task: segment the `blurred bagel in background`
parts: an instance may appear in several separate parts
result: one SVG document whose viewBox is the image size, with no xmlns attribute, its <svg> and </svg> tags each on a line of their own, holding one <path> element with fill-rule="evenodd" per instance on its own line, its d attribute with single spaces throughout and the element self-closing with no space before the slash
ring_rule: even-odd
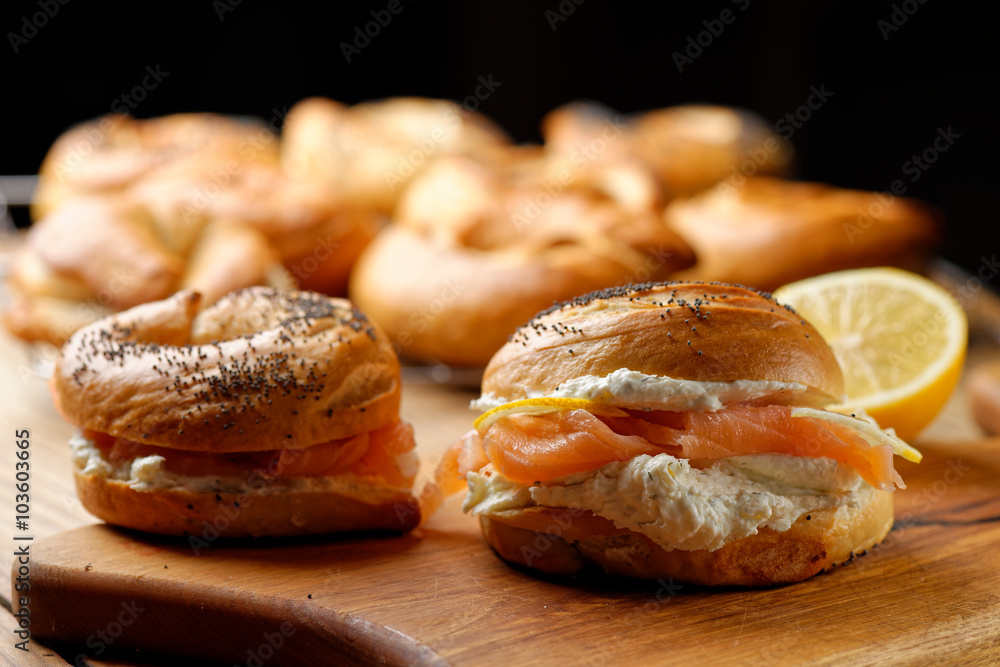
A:
<svg viewBox="0 0 1000 667">
<path fill-rule="evenodd" d="M 210 155 L 222 161 L 277 163 L 278 143 L 272 140 L 261 141 L 261 137 L 274 136 L 262 122 L 252 119 L 236 119 L 212 113 L 180 113 L 142 120 L 119 114 L 111 114 L 78 124 L 60 135 L 49 149 L 39 169 L 38 184 L 31 206 L 32 219 L 37 222 L 73 197 L 84 194 L 121 193 L 142 179 L 155 178 L 159 170 L 178 161 Z"/>
<path fill-rule="evenodd" d="M 302 99 L 285 115 L 280 137 L 272 123 L 192 112 L 142 120 L 112 114 L 73 127 L 55 141 L 40 169 L 35 225 L 13 262 L 9 281 L 14 298 L 3 319 L 18 337 L 60 344 L 78 325 L 184 288 L 198 289 L 207 305 L 218 295 L 252 285 L 301 288 L 332 295 L 350 294 L 385 330 L 403 356 L 415 361 L 482 367 L 516 327 L 547 306 L 576 294 L 631 282 L 678 279 L 736 282 L 764 289 L 828 271 L 889 264 L 916 270 L 941 233 L 942 214 L 916 200 L 787 180 L 797 157 L 790 143 L 754 112 L 695 103 L 623 115 L 596 102 L 574 101 L 552 110 L 541 120 L 542 145 L 516 145 L 487 117 L 451 101 L 401 96 L 351 105 L 320 97 Z"/>
<path fill-rule="evenodd" d="M 712 105 L 681 105 L 632 114 L 621 114 L 599 103 L 579 101 L 557 107 L 542 120 L 542 130 L 547 151 L 574 165 L 584 161 L 611 161 L 626 158 L 641 162 L 657 180 L 665 200 L 698 192 L 739 171 L 746 160 L 752 160 L 755 174 L 784 176 L 790 172 L 795 155 L 791 144 L 772 129 L 758 115 L 744 110 Z"/>
<path fill-rule="evenodd" d="M 341 295 L 346 293 L 349 271 L 360 252 L 374 236 L 382 222 L 377 213 L 346 204 L 337 191 L 290 177 L 276 165 L 251 163 L 229 170 L 222 161 L 207 159 L 192 163 L 179 164 L 161 173 L 160 177 L 141 182 L 130 193 L 165 221 L 175 236 L 215 220 L 252 229 L 268 241 L 300 287 L 327 294 Z"/>
<path fill-rule="evenodd" d="M 208 303 L 235 289 L 259 284 L 289 290 L 295 282 L 281 264 L 280 257 L 264 235 L 251 227 L 219 222 L 204 222 L 190 240 L 173 244 L 147 208 L 119 195 L 75 197 L 33 227 L 13 259 L 7 282 L 13 299 L 2 317 L 9 331 L 26 340 L 62 345 L 76 329 L 111 314 L 141 304 L 166 298 L 179 289 L 190 288 L 203 293 Z"/>
<path fill-rule="evenodd" d="M 36 220 L 14 258 L 8 280 L 13 298 L 3 317 L 9 331 L 26 340 L 60 345 L 79 327 L 135 305 L 165 298 L 178 289 L 192 288 L 203 294 L 205 306 L 234 289 L 258 285 L 286 289 L 298 287 L 333 295 L 346 294 L 349 269 L 383 222 L 375 213 L 345 204 L 338 190 L 290 177 L 279 165 L 279 137 L 262 122 L 207 114 L 179 114 L 146 120 L 110 115 L 73 127 L 56 141 L 43 161 L 33 210 Z"/>
<path fill-rule="evenodd" d="M 300 101 L 288 112 L 283 129 L 282 162 L 287 172 L 296 178 L 316 180 L 338 189 L 350 203 L 387 214 L 391 213 L 409 181 L 437 159 L 447 155 L 471 155 L 510 143 L 506 134 L 486 117 L 450 101 L 408 97 L 392 98 L 349 106 L 324 98 L 313 97 Z"/>
<path fill-rule="evenodd" d="M 824 184 L 799 182 L 765 177 L 752 177 L 731 182 L 726 181 L 691 197 L 670 202 L 664 213 L 668 226 L 689 241 L 698 257 L 697 264 L 678 274 L 678 279 L 734 282 L 769 290 L 800 279 L 833 271 L 871 266 L 889 265 L 918 270 L 930 247 L 937 241 L 942 222 L 940 212 L 916 200 L 878 193 L 844 189 Z"/>
<path fill-rule="evenodd" d="M 517 149 L 506 160 L 489 163 L 465 157 L 442 158 L 414 180 L 399 203 L 395 220 L 363 253 L 351 277 L 351 299 L 383 327 L 406 358 L 465 366 L 483 366 L 517 326 L 540 310 L 583 290 L 665 277 L 695 262 L 687 243 L 664 225 L 655 208 L 642 209 L 633 198 L 615 199 L 614 189 L 602 191 L 579 180 L 565 182 L 540 177 L 547 164 L 531 149 Z M 641 174 L 636 187 L 622 187 L 629 195 L 643 187 Z M 597 182 L 602 165 L 592 165 L 593 179 Z"/>
</svg>

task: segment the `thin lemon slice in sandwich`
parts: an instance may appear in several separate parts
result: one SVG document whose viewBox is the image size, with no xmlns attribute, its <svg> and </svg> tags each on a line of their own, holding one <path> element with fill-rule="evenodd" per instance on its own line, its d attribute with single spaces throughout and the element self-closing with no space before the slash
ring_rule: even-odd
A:
<svg viewBox="0 0 1000 667">
<path fill-rule="evenodd" d="M 774 294 L 777 300 L 792 307 L 821 333 L 832 349 L 844 372 L 846 392 L 845 406 L 861 407 L 884 428 L 893 428 L 901 439 L 910 440 L 932 421 L 953 393 L 962 372 L 968 338 L 966 317 L 961 307 L 947 291 L 922 276 L 895 268 L 873 268 L 837 272 L 803 280 L 779 288 Z"/>
<path fill-rule="evenodd" d="M 892 430 L 884 430 L 868 415 L 845 414 L 838 412 L 801 407 L 792 408 L 792 417 L 807 417 L 824 420 L 854 430 L 871 446 L 887 444 L 892 448 L 894 454 L 915 463 L 919 463 L 922 459 L 922 453 L 896 436 Z"/>
<path fill-rule="evenodd" d="M 502 417 L 514 414 L 540 414 L 557 411 L 581 409 L 598 414 L 610 416 L 623 416 L 628 415 L 624 411 L 609 405 L 589 400 L 565 397 L 539 397 L 518 400 L 498 406 L 482 414 L 474 421 L 473 425 L 476 430 L 483 433 L 498 420 Z"/>
</svg>

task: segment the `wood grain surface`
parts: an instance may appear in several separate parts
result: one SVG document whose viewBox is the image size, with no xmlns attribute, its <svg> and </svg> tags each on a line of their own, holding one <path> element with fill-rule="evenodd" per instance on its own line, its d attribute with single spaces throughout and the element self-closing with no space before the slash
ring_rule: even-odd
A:
<svg viewBox="0 0 1000 667">
<path fill-rule="evenodd" d="M 971 420 L 962 391 L 918 443 L 926 458 L 922 464 L 898 463 L 909 488 L 896 493 L 897 524 L 883 545 L 846 566 L 796 585 L 766 590 L 706 589 L 675 582 L 636 582 L 597 577 L 565 581 L 536 576 L 504 565 L 482 541 L 475 520 L 460 513 L 457 498 L 411 536 L 355 535 L 351 537 L 210 544 L 196 555 L 185 540 L 150 537 L 98 525 L 79 505 L 73 490 L 67 442 L 71 430 L 52 409 L 45 384 L 45 357 L 6 337 L 0 338 L 0 424 L 8 441 L 19 428 L 31 429 L 32 494 L 30 530 L 14 531 L 14 448 L 8 445 L 0 467 L 4 501 L 0 505 L 0 565 L 10 572 L 15 534 L 31 536 L 32 663 L 13 647 L 13 616 L 5 614 L 0 664 L 64 664 L 45 644 L 76 664 L 177 664 L 162 653 L 247 665 L 367 663 L 485 665 L 541 663 L 602 665 L 707 662 L 714 664 L 997 664 L 1000 650 L 1000 439 L 985 439 Z M 474 391 L 419 380 L 414 375 L 404 389 L 403 416 L 414 424 L 426 471 L 448 443 L 470 425 L 472 414 L 465 408 Z"/>
<path fill-rule="evenodd" d="M 102 526 L 87 526 L 34 544 L 32 615 L 37 637 L 101 647 L 103 629 L 118 649 L 141 648 L 253 665 L 253 656 L 270 658 L 266 664 L 310 664 L 320 655 L 326 664 L 523 664 L 534 662 L 609 664 L 710 660 L 714 664 L 745 664 L 764 660 L 772 664 L 995 663 L 1000 654 L 1000 473 L 995 441 L 946 446 L 926 443 L 924 464 L 900 466 L 910 487 L 897 496 L 897 524 L 884 544 L 854 563 L 796 585 L 766 590 L 700 588 L 673 581 L 630 582 L 601 577 L 565 581 L 548 579 L 507 567 L 483 544 L 475 522 L 461 514 L 454 501 L 415 534 L 210 545 L 197 554 L 183 541 L 145 536 Z"/>
</svg>

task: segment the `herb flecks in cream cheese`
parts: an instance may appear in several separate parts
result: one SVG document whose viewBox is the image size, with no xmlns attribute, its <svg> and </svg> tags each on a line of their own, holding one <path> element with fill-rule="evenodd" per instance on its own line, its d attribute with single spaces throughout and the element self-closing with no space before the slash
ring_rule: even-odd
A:
<svg viewBox="0 0 1000 667">
<path fill-rule="evenodd" d="M 667 550 L 716 550 L 729 542 L 756 534 L 763 527 L 785 532 L 802 514 L 827 508 L 856 507 L 877 491 L 865 482 L 854 469 L 828 458 L 810 458 L 776 454 L 764 454 L 723 459 L 704 469 L 693 468 L 687 460 L 662 454 L 652 457 L 645 454 L 624 462 L 613 462 L 595 470 L 575 474 L 534 485 L 519 484 L 494 472 L 490 477 L 474 473 L 468 474 L 469 492 L 462 509 L 473 514 L 488 514 L 535 505 L 590 511 L 612 521 L 615 526 L 642 533 Z"/>
</svg>

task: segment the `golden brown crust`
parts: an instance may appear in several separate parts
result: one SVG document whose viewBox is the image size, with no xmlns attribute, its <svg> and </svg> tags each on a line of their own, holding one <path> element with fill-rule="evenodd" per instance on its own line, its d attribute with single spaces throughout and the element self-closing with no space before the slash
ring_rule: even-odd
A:
<svg viewBox="0 0 1000 667">
<path fill-rule="evenodd" d="M 634 279 L 661 278 L 692 261 L 684 242 L 663 227 L 636 219 L 631 230 L 622 230 L 617 239 L 610 235 L 553 236 L 547 246 L 542 240 L 533 248 L 522 245 L 490 250 L 442 242 L 398 224 L 384 231 L 363 254 L 352 275 L 351 298 L 384 328 L 404 356 L 466 366 L 484 366 L 515 328 L 543 307 L 585 291 Z M 576 230 L 588 230 L 587 216 L 618 215 L 618 211 L 580 210 Z"/>
<path fill-rule="evenodd" d="M 42 258 L 29 242 L 19 244 L 12 256 L 7 282 L 13 292 L 41 297 L 52 297 L 81 300 L 93 297 L 95 292 L 81 281 L 70 276 L 57 273 Z"/>
<path fill-rule="evenodd" d="M 371 488 L 371 501 L 333 491 L 272 489 L 260 478 L 258 487 L 239 492 L 198 492 L 180 488 L 137 491 L 126 483 L 75 471 L 76 489 L 82 504 L 89 512 L 111 524 L 153 533 L 193 536 L 192 546 L 204 546 L 218 537 L 291 536 L 365 530 L 410 531 L 420 522 L 419 505 L 409 490 Z"/>
<path fill-rule="evenodd" d="M 375 214 L 350 205 L 335 191 L 313 180 L 305 181 L 290 178 L 277 167 L 266 164 L 241 164 L 230 173 L 222 163 L 208 159 L 186 161 L 160 171 L 155 179 L 148 179 L 131 190 L 130 194 L 153 211 L 166 229 L 163 236 L 169 239 L 183 238 L 186 232 L 212 221 L 247 227 L 263 235 L 277 251 L 282 262 L 297 280 L 299 287 L 334 295 L 345 294 L 347 277 L 358 256 L 378 230 L 380 223 Z"/>
<path fill-rule="evenodd" d="M 726 182 L 693 198 L 672 202 L 664 213 L 667 223 L 693 245 L 699 262 L 677 275 L 678 279 L 730 281 L 768 290 L 806 277 L 832 271 L 869 266 L 894 265 L 915 269 L 929 246 L 935 241 L 942 221 L 938 212 L 914 200 L 878 193 L 842 189 L 816 183 L 803 183 L 756 176 L 736 185 Z"/>
<path fill-rule="evenodd" d="M 126 200 L 107 197 L 76 197 L 33 228 L 26 241 L 27 246 L 57 275 L 80 284 L 92 295 L 99 296 L 102 303 L 114 309 L 124 309 L 143 303 L 164 298 L 174 291 L 184 272 L 184 259 L 163 246 L 158 236 L 152 219 L 144 208 Z"/>
<path fill-rule="evenodd" d="M 32 218 L 39 221 L 70 199 L 82 194 L 119 193 L 140 180 L 151 176 L 162 167 L 197 155 L 210 156 L 220 160 L 247 160 L 248 154 L 258 161 L 276 161 L 277 141 L 260 142 L 261 133 L 268 133 L 261 123 L 245 122 L 210 113 L 189 113 L 139 120 L 126 116 L 113 114 L 82 123 L 66 131 L 52 144 L 40 168 L 38 188 L 33 199 Z"/>
<path fill-rule="evenodd" d="M 885 538 L 893 524 L 892 492 L 874 492 L 870 501 L 856 508 L 846 507 L 818 510 L 800 517 L 787 531 L 779 532 L 766 528 L 752 536 L 733 541 L 714 551 L 664 550 L 644 535 L 615 527 L 612 522 L 589 513 L 546 507 L 530 507 L 520 512 L 510 511 L 479 517 L 485 538 L 504 560 L 552 574 L 571 575 L 581 573 L 589 562 L 611 574 L 649 579 L 670 579 L 704 585 L 764 586 L 797 582 L 847 562 L 875 546 Z"/>
<path fill-rule="evenodd" d="M 202 295 L 203 302 L 209 304 L 214 303 L 227 294 L 250 285 L 267 285 L 286 290 L 295 289 L 295 280 L 282 268 L 278 254 L 264 235 L 249 226 L 221 222 L 208 225 L 200 235 L 188 259 L 186 271 L 179 289 L 195 291 Z"/>
<path fill-rule="evenodd" d="M 839 400 L 843 393 L 843 374 L 829 346 L 810 324 L 766 294 L 739 286 L 692 282 L 637 285 L 588 294 L 545 311 L 519 329 L 495 355 L 484 372 L 482 392 L 508 401 L 552 393 L 561 383 L 585 375 L 604 376 L 623 368 L 647 374 L 697 381 L 734 381 L 739 380 L 797 382 L 805 385 L 816 398 L 828 402 Z"/>
<path fill-rule="evenodd" d="M 282 167 L 296 178 L 315 179 L 332 183 L 344 177 L 343 157 L 335 150 L 329 150 L 329 146 L 345 133 L 348 105 L 322 97 L 311 97 L 299 101 L 291 108 L 284 121 L 282 130 L 281 159 Z M 328 142 L 325 151 L 317 142 Z"/>
<path fill-rule="evenodd" d="M 682 105 L 635 114 L 623 115 L 601 105 L 587 102 L 573 102 L 548 113 L 542 123 L 547 151 L 556 156 L 562 156 L 569 166 L 583 159 L 597 163 L 630 159 L 640 161 L 656 178 L 666 199 L 693 194 L 739 172 L 744 162 L 749 162 L 756 173 L 779 175 L 787 172 L 794 158 L 792 146 L 765 124 L 761 118 L 747 111 L 719 106 L 701 105 Z"/>
<path fill-rule="evenodd" d="M 364 250 L 372 242 L 382 225 L 382 221 L 372 212 L 347 207 L 330 213 L 317 227 L 292 234 L 283 234 L 272 237 L 284 264 L 301 289 L 310 290 L 338 296 L 347 294 L 349 277 L 354 266 Z"/>
<path fill-rule="evenodd" d="M 351 266 L 382 224 L 374 213 L 348 206 L 335 190 L 316 181 L 297 182 L 279 168 L 277 135 L 259 122 L 245 122 L 211 114 L 178 114 L 145 120 L 109 115 L 74 127 L 54 142 L 40 171 L 39 186 L 33 210 L 36 223 L 14 262 L 10 280 L 15 301 L 3 318 L 9 329 L 22 338 L 62 344 L 74 329 L 106 313 L 165 298 L 182 287 L 200 289 L 207 303 L 232 289 L 261 284 L 285 289 L 296 286 L 330 294 L 344 294 Z M 246 262 L 240 262 L 238 249 L 245 253 Z"/>
<path fill-rule="evenodd" d="M 649 279 L 662 279 L 695 260 L 683 240 L 646 208 L 651 205 L 642 180 L 632 171 L 590 167 L 587 178 L 563 179 L 548 176 L 545 155 L 532 147 L 517 147 L 475 159 L 457 156 L 442 157 L 414 180 L 399 203 L 394 223 L 365 252 L 352 275 L 351 296 L 398 342 L 404 356 L 465 366 L 484 366 L 514 328 L 542 308 L 591 289 Z"/>
<path fill-rule="evenodd" d="M 26 341 L 46 345 L 60 346 L 77 330 L 102 318 L 111 315 L 113 311 L 94 300 L 82 301 L 49 296 L 25 296 L 15 293 L 10 303 L 2 315 L 4 325 L 12 334 Z"/>
<path fill-rule="evenodd" d="M 288 113 L 282 132 L 282 164 L 295 178 L 319 180 L 328 183 L 352 203 L 387 213 L 391 212 L 410 179 L 434 160 L 448 154 L 472 154 L 508 143 L 505 134 L 485 117 L 449 101 L 402 97 L 348 106 L 323 98 L 311 98 L 300 101 Z"/>
<path fill-rule="evenodd" d="M 179 211 L 176 217 L 152 214 L 150 208 L 125 196 L 78 196 L 32 227 L 15 254 L 8 279 L 13 299 L 4 314 L 4 324 L 16 335 L 24 339 L 62 345 L 75 330 L 105 316 L 139 304 L 162 299 L 184 287 L 202 291 L 204 303 L 210 303 L 229 291 L 258 284 L 287 289 L 296 286 L 269 239 L 248 224 L 211 222 L 199 216 L 190 217 Z M 338 275 L 345 274 L 348 267 L 337 266 Z M 352 248 L 351 262 L 361 249 Z"/>
<path fill-rule="evenodd" d="M 280 292 L 267 288 L 250 288 L 229 295 L 198 313 L 199 295 L 189 290 L 99 321 L 76 332 L 62 350 L 51 382 L 55 401 L 66 420 L 80 427 L 151 445 L 179 449 L 226 452 L 300 448 L 373 430 L 397 418 L 400 393 L 399 364 L 386 336 L 348 302 L 308 292 Z"/>
</svg>

